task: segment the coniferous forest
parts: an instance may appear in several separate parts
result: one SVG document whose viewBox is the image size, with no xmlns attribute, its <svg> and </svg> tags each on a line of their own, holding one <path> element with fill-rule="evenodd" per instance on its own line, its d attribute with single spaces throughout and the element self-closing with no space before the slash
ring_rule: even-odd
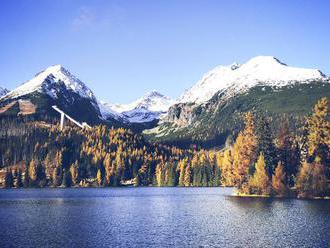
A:
<svg viewBox="0 0 330 248">
<path fill-rule="evenodd" d="M 327 98 L 322 98 L 316 104 L 310 115 L 306 116 L 303 127 L 293 129 L 289 120 L 284 120 L 277 129 L 272 129 L 272 117 L 258 113 L 247 112 L 244 116 L 244 127 L 238 134 L 228 137 L 224 146 L 206 150 L 192 145 L 188 149 L 146 141 L 142 135 L 123 128 L 111 128 L 104 125 L 95 126 L 91 129 L 81 129 L 75 126 L 66 125 L 61 131 L 56 123 L 20 118 L 2 118 L 0 134 L 0 177 L 2 186 L 7 188 L 34 187 L 104 187 L 127 186 L 168 186 L 191 187 L 208 187 L 225 186 L 236 187 L 237 194 L 242 196 L 251 195 L 311 198 L 329 196 L 330 162 L 330 125 Z"/>
</svg>

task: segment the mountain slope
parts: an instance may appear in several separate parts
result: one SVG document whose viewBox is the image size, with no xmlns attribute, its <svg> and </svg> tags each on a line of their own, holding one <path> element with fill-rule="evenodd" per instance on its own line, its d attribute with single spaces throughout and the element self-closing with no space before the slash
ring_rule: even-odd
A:
<svg viewBox="0 0 330 248">
<path fill-rule="evenodd" d="M 247 111 L 262 112 L 273 117 L 274 124 L 285 117 L 296 120 L 298 127 L 301 123 L 301 116 L 311 111 L 311 108 L 320 97 L 326 96 L 330 98 L 330 81 L 323 73 L 318 70 L 289 67 L 272 57 L 257 57 L 240 66 L 236 65 L 225 68 L 218 67 L 201 80 L 181 97 L 175 105 L 171 106 L 167 114 L 155 128 L 144 132 L 151 140 L 181 144 L 197 143 L 205 145 L 222 145 L 228 135 L 237 133 L 241 126 L 243 113 Z M 241 70 L 241 72 L 232 72 L 236 70 Z"/>
</svg>

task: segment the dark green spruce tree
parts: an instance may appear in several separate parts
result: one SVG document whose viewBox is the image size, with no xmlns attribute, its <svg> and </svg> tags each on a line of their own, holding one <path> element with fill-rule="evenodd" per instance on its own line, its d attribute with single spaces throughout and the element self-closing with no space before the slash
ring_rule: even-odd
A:
<svg viewBox="0 0 330 248">
<path fill-rule="evenodd" d="M 15 187 L 18 188 L 23 187 L 23 183 L 22 174 L 21 170 L 18 170 L 16 173 L 16 178 Z"/>
<path fill-rule="evenodd" d="M 62 186 L 65 187 L 71 187 L 72 184 L 72 180 L 70 171 L 66 170 L 64 170 L 63 177 Z"/>
<path fill-rule="evenodd" d="M 266 167 L 268 174 L 268 175 L 272 175 L 275 169 L 277 162 L 276 146 L 275 145 L 273 141 L 273 137 L 269 118 L 265 117 L 264 115 L 260 115 L 257 124 L 256 130 L 258 145 L 258 149 L 257 154 L 263 154 L 265 159 Z"/>
<path fill-rule="evenodd" d="M 5 173 L 5 176 L 4 185 L 6 188 L 10 188 L 14 186 L 14 184 L 13 175 L 11 171 L 7 169 Z"/>
</svg>

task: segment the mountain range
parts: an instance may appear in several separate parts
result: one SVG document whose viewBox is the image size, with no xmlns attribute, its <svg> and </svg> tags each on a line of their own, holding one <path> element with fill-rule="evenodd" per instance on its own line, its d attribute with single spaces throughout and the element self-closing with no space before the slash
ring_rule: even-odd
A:
<svg viewBox="0 0 330 248">
<path fill-rule="evenodd" d="M 291 67 L 272 56 L 257 56 L 242 64 L 234 63 L 227 66 L 218 66 L 205 74 L 199 81 L 181 95 L 176 101 L 156 91 L 151 91 L 144 96 L 129 104 L 115 104 L 110 101 L 99 100 L 88 86 L 61 65 L 54 65 L 37 74 L 31 79 L 11 91 L 0 88 L 0 117 L 32 116 L 37 119 L 58 118 L 58 114 L 50 107 L 56 105 L 79 121 L 85 121 L 92 125 L 101 123 L 116 127 L 121 126 L 142 132 L 152 141 L 188 144 L 194 143 L 218 145 L 223 144 L 226 137 L 235 133 L 241 126 L 242 114 L 247 111 L 264 112 L 278 120 L 286 116 L 298 120 L 304 114 L 308 113 L 317 99 L 323 96 L 330 97 L 330 79 L 319 70 Z"/>
<path fill-rule="evenodd" d="M 53 112 L 50 108 L 51 104 L 56 104 L 76 118 L 81 121 L 86 120 L 92 123 L 97 123 L 104 122 L 110 124 L 129 126 L 132 123 L 140 124 L 151 123 L 158 120 L 161 114 L 165 113 L 174 101 L 171 99 L 155 91 L 151 92 L 129 104 L 115 104 L 97 99 L 91 89 L 87 87 L 85 83 L 80 80 L 61 65 L 55 65 L 49 67 L 36 75 L 30 80 L 11 91 L 1 88 L 1 93 L 0 98 L 3 113 L 13 109 L 16 102 L 18 105 L 17 111 L 11 114 L 44 114 L 48 115 Z M 30 105 L 30 110 L 23 112 L 21 106 L 23 105 Z M 84 105 L 80 105 L 83 101 Z"/>
</svg>

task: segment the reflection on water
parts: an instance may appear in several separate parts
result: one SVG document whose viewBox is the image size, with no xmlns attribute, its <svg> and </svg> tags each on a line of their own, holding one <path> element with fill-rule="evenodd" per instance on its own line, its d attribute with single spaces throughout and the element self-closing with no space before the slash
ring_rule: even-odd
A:
<svg viewBox="0 0 330 248">
<path fill-rule="evenodd" d="M 231 196 L 231 189 L 221 188 L 116 188 L 114 189 L 40 189 L 0 190 L 0 247 L 329 247 L 330 241 L 330 201 L 305 201 L 293 199 L 239 198 Z"/>
</svg>

